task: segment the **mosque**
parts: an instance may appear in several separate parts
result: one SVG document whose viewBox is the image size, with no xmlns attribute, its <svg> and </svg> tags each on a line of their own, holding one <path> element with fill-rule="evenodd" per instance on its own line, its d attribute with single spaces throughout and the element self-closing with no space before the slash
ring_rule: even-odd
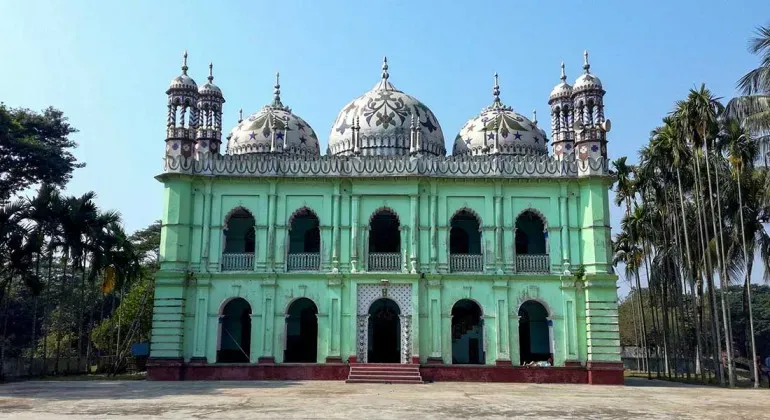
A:
<svg viewBox="0 0 770 420">
<path fill-rule="evenodd" d="M 606 147 L 610 123 L 605 117 L 603 84 L 591 71 L 586 52 L 582 74 L 570 86 L 562 63 L 561 80 L 550 92 L 550 150 L 544 129 L 503 102 L 496 74 L 490 105 L 467 121 L 454 138 L 449 156 L 440 122 L 428 106 L 394 86 L 386 58 L 374 87 L 343 106 L 330 130 L 326 150 L 322 155 L 318 133 L 282 98 L 277 74 L 272 101 L 249 116 L 241 116 L 222 144 L 223 91 L 215 84 L 210 64 L 207 82 L 199 87 L 188 73 L 186 52 L 181 72 L 168 87 L 165 169 L 157 178 L 164 186 L 160 269 L 156 276 L 149 378 L 163 380 L 206 379 L 327 379 L 353 382 L 498 381 L 622 384 L 619 341 L 616 278 L 612 270 L 608 190 L 611 184 Z"/>
</svg>

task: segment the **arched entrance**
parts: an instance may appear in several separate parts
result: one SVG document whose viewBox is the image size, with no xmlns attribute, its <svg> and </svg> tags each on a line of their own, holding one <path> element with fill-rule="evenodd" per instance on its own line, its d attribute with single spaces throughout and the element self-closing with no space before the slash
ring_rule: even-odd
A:
<svg viewBox="0 0 770 420">
<path fill-rule="evenodd" d="M 400 313 L 401 313 L 399 306 L 392 300 L 385 298 L 380 298 L 371 304 L 369 309 L 368 334 L 368 357 L 367 359 L 369 363 L 401 363 Z"/>
<path fill-rule="evenodd" d="M 252 311 L 249 303 L 244 298 L 235 298 L 227 303 L 224 307 L 220 319 L 220 345 L 217 355 L 217 363 L 246 363 L 250 362 L 251 320 L 251 315 Z"/>
<path fill-rule="evenodd" d="M 519 329 L 520 359 L 522 363 L 526 363 L 534 361 L 548 361 L 552 356 L 550 346 L 550 337 L 548 315 L 546 308 L 540 303 L 532 300 L 528 300 L 522 304 L 518 312 L 519 317 Z"/>
<path fill-rule="evenodd" d="M 307 298 L 299 298 L 290 305 L 287 312 L 286 323 L 286 348 L 284 354 L 284 363 L 317 363 L 317 341 L 318 329 L 317 316 L 318 310 L 313 301 Z"/>
<path fill-rule="evenodd" d="M 452 364 L 485 364 L 485 357 L 483 345 L 483 329 L 482 310 L 476 302 L 468 299 L 463 299 L 455 303 L 452 309 Z"/>
</svg>

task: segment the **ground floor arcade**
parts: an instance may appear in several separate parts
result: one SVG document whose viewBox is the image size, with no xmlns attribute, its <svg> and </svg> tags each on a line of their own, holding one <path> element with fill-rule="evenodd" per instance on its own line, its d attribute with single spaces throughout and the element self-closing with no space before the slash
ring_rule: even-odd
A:
<svg viewBox="0 0 770 420">
<path fill-rule="evenodd" d="M 585 283 L 556 276 L 503 276 L 493 279 L 464 278 L 458 275 L 429 277 L 367 274 L 354 278 L 323 276 L 303 277 L 299 275 L 268 279 L 245 279 L 234 273 L 217 278 L 201 279 L 181 289 L 171 278 L 158 280 L 153 325 L 152 360 L 162 365 L 172 364 L 202 377 L 223 378 L 267 377 L 332 378 L 343 374 L 347 363 L 384 363 L 421 364 L 427 375 L 437 379 L 470 380 L 515 380 L 518 374 L 523 381 L 534 374 L 517 372 L 533 362 L 547 362 L 547 372 L 537 374 L 550 377 L 552 382 L 587 382 L 591 368 L 617 370 L 618 355 L 617 308 L 614 279 L 608 278 Z M 155 368 L 159 378 L 166 372 Z M 184 315 L 177 319 L 173 314 L 177 312 Z"/>
</svg>

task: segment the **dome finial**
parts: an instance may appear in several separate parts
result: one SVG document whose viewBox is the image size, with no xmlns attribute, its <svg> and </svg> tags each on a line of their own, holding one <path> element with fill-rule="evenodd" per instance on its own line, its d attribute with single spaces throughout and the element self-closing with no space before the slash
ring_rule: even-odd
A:
<svg viewBox="0 0 770 420">
<path fill-rule="evenodd" d="M 387 80 L 389 78 L 387 58 L 385 55 L 383 59 L 382 70 L 382 78 L 383 80 Z"/>
<path fill-rule="evenodd" d="M 276 81 L 274 87 L 274 97 L 273 106 L 279 107 L 283 105 L 281 101 L 280 94 L 280 76 L 279 72 L 276 72 Z"/>
<path fill-rule="evenodd" d="M 496 71 L 494 74 L 494 85 L 493 89 L 494 103 L 492 103 L 496 106 L 498 106 L 502 105 L 500 97 L 500 89 L 498 81 L 498 74 Z"/>
<path fill-rule="evenodd" d="M 243 110 L 241 107 L 239 110 L 238 119 L 238 123 L 242 122 L 243 120 Z"/>
<path fill-rule="evenodd" d="M 566 83 L 567 78 L 565 68 L 565 64 L 562 60 L 561 65 L 561 75 L 560 79 L 561 79 L 563 83 Z"/>
<path fill-rule="evenodd" d="M 209 74 L 208 79 L 209 83 L 213 83 L 213 78 L 214 80 L 213 73 L 213 62 L 210 62 L 209 65 Z"/>
<path fill-rule="evenodd" d="M 537 118 L 537 113 L 536 109 L 533 109 L 533 121 L 532 119 L 533 124 L 537 125 L 538 121 Z"/>
<path fill-rule="evenodd" d="M 184 75 L 187 75 L 188 68 L 187 63 L 188 54 L 186 49 L 185 48 L 183 55 L 183 64 L 181 68 Z"/>
<path fill-rule="evenodd" d="M 588 53 L 587 49 L 585 50 L 584 51 L 584 64 L 583 69 L 584 69 L 586 74 L 589 74 L 590 72 L 590 66 L 588 57 Z"/>
</svg>

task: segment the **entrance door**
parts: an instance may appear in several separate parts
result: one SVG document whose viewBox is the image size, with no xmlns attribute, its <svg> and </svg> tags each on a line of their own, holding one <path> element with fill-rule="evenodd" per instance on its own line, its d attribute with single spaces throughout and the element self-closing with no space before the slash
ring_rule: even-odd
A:
<svg viewBox="0 0 770 420">
<path fill-rule="evenodd" d="M 369 309 L 368 338 L 368 363 L 401 363 L 400 317 L 400 308 L 394 301 L 385 298 L 381 298 L 372 303 Z"/>
</svg>

